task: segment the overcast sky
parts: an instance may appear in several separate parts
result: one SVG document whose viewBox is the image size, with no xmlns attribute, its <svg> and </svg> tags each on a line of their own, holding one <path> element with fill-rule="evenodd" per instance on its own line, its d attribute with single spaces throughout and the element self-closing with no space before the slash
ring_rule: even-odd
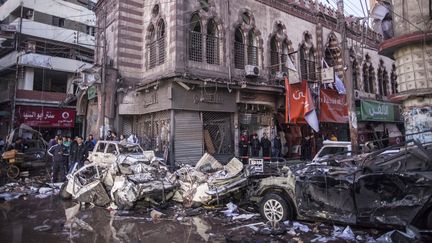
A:
<svg viewBox="0 0 432 243">
<path fill-rule="evenodd" d="M 363 11 L 362 10 L 361 3 L 363 3 L 363 4 L 364 9 L 365 7 L 366 15 L 369 8 L 369 0 L 344 0 L 345 14 L 347 15 L 351 15 L 363 17 L 364 15 Z M 323 3 L 332 5 L 335 9 L 337 7 L 336 4 L 337 0 L 318 0 L 321 1 Z M 366 8 L 366 4 L 368 5 Z"/>
</svg>

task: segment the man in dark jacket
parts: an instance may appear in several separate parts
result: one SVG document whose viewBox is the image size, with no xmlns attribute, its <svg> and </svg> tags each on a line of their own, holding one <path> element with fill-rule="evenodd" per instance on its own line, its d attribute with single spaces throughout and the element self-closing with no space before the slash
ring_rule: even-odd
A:
<svg viewBox="0 0 432 243">
<path fill-rule="evenodd" d="M 53 173 L 52 176 L 52 182 L 54 183 L 58 182 L 58 178 L 60 175 L 62 183 L 65 179 L 65 164 L 67 163 L 68 149 L 67 147 L 63 145 L 63 141 L 61 137 L 57 137 L 57 144 L 52 146 L 48 151 L 48 154 L 53 157 L 52 158 L 53 163 L 52 166 Z"/>
<path fill-rule="evenodd" d="M 281 157 L 282 149 L 282 144 L 279 134 L 276 134 L 276 135 L 273 141 L 273 156 L 276 157 Z"/>
<path fill-rule="evenodd" d="M 263 157 L 270 157 L 271 155 L 271 142 L 268 138 L 267 134 L 265 133 L 263 133 L 263 137 L 261 139 L 261 145 L 263 152 Z"/>
<path fill-rule="evenodd" d="M 252 157 L 259 157 L 260 149 L 261 149 L 261 145 L 259 140 L 257 134 L 254 134 L 253 137 L 250 142 L 251 150 Z"/>
<path fill-rule="evenodd" d="M 76 140 L 76 145 L 70 147 L 70 158 L 69 160 L 71 164 L 72 168 L 77 164 L 77 168 L 79 168 L 83 166 L 86 159 L 87 159 L 88 155 L 88 150 L 86 146 L 84 145 L 83 141 L 83 137 L 79 136 Z"/>
</svg>

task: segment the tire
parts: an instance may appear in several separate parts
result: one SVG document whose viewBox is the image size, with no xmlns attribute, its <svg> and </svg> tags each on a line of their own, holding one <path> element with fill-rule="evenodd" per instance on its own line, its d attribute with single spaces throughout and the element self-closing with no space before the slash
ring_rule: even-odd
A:
<svg viewBox="0 0 432 243">
<path fill-rule="evenodd" d="M 14 179 L 18 177 L 20 173 L 20 169 L 17 166 L 13 165 L 9 165 L 9 167 L 7 171 L 7 176 L 12 179 Z"/>
<path fill-rule="evenodd" d="M 278 194 L 274 193 L 267 193 L 260 202 L 259 208 L 261 216 L 267 221 L 282 222 L 288 219 L 293 219 L 293 209 L 290 202 L 286 200 Z"/>
<path fill-rule="evenodd" d="M 66 191 L 67 186 L 68 182 L 66 180 L 66 183 L 65 181 L 61 187 L 59 195 L 60 195 L 61 199 L 66 200 L 70 200 L 72 197 L 72 195 Z"/>
</svg>

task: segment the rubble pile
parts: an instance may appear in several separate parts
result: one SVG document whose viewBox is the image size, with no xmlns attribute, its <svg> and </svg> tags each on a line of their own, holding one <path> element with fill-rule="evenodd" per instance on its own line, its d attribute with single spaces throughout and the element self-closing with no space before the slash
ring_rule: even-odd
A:
<svg viewBox="0 0 432 243">
<path fill-rule="evenodd" d="M 20 198 L 25 198 L 25 199 L 29 196 L 33 196 L 37 198 L 44 198 L 48 197 L 52 195 L 56 195 L 58 194 L 63 183 L 49 183 L 50 179 L 46 176 L 34 176 L 36 177 L 28 178 L 14 182 L 8 183 L 0 187 L 0 201 L 4 200 L 5 201 L 9 201 Z"/>
</svg>

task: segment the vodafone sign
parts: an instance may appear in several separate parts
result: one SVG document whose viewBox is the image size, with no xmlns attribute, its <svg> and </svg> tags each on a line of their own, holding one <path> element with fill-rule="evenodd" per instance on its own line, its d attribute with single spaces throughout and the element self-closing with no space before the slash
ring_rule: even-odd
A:
<svg viewBox="0 0 432 243">
<path fill-rule="evenodd" d="M 347 104 L 346 95 L 340 95 L 337 91 L 329 89 L 320 89 L 320 116 L 319 120 L 322 122 L 341 123 L 348 123 L 348 109 Z"/>
<path fill-rule="evenodd" d="M 74 127 L 76 111 L 75 109 L 67 108 L 40 107 L 35 106 L 17 106 L 17 121 L 21 124 L 26 124 L 30 126 L 37 127 L 44 127 L 67 128 L 72 128 Z"/>
</svg>

